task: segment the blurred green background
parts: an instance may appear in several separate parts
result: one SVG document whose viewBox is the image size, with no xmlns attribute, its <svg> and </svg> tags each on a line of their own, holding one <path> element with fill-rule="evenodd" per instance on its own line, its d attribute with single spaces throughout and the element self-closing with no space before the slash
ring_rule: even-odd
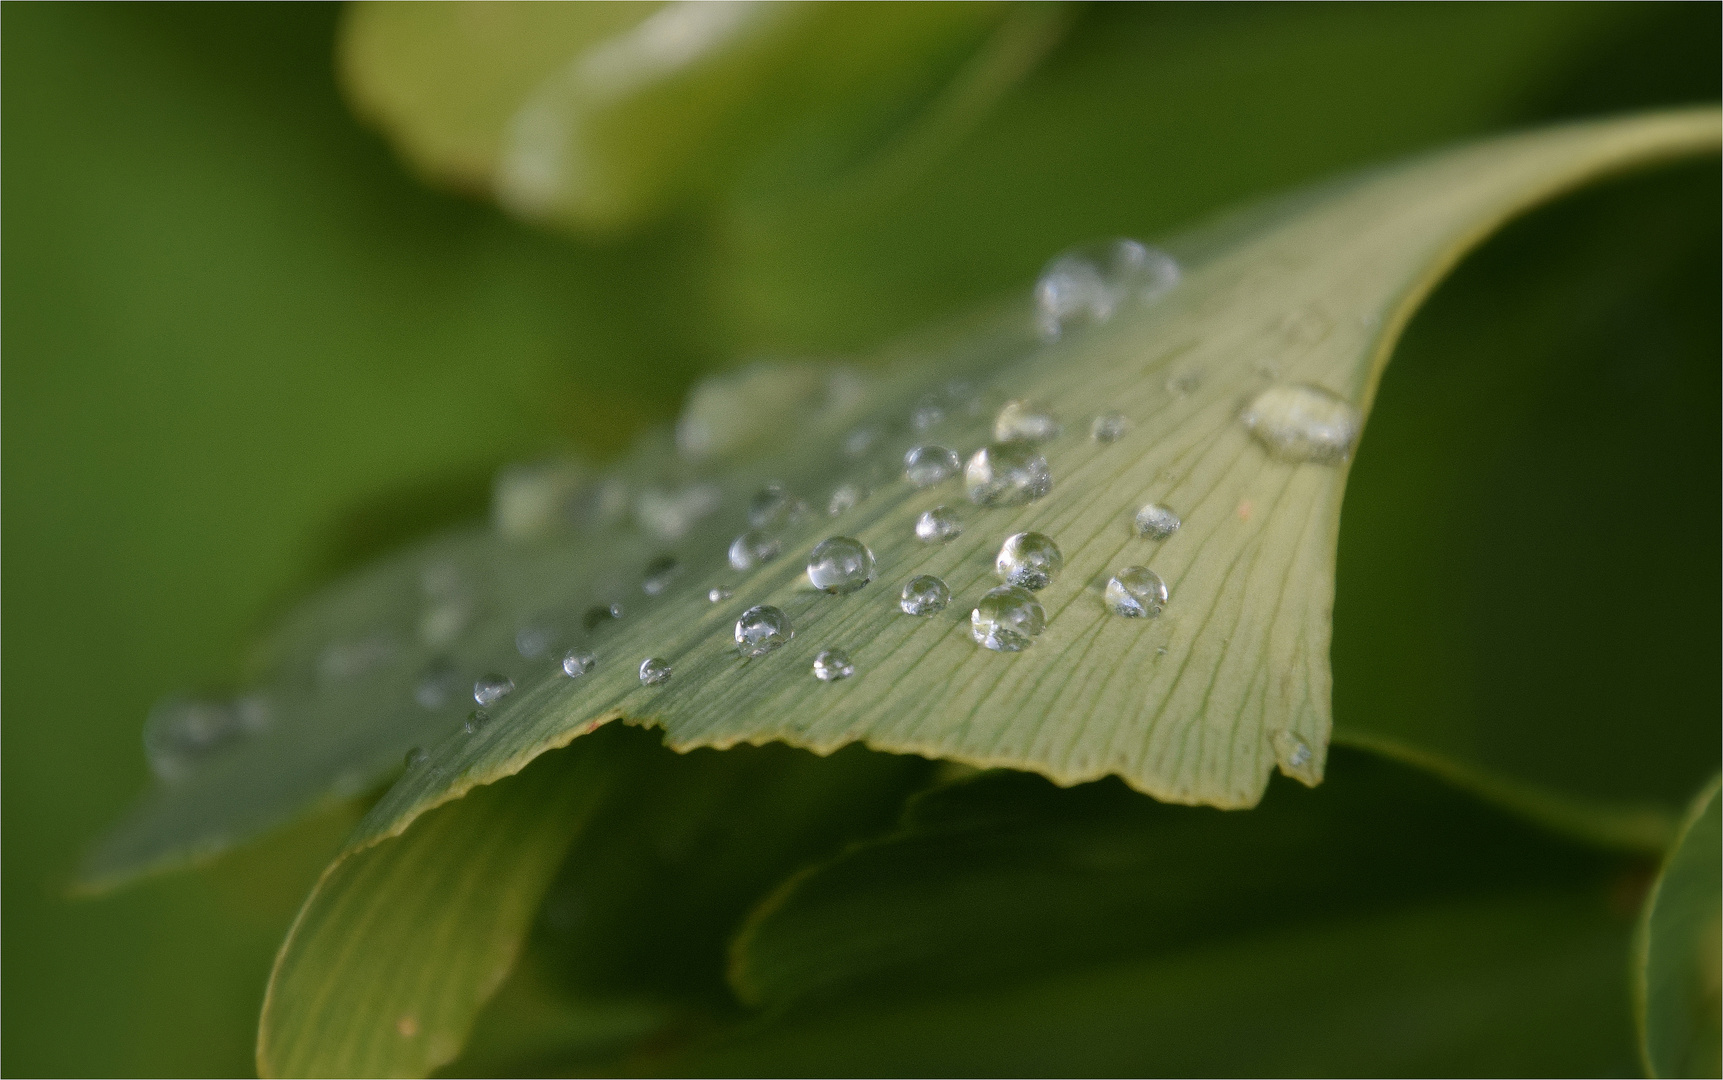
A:
<svg viewBox="0 0 1723 1080">
<path fill-rule="evenodd" d="M 175 688 L 220 687 L 235 671 L 250 636 L 310 586 L 409 535 L 481 512 L 496 464 L 562 444 L 603 456 L 645 423 L 668 418 L 698 374 L 758 355 L 826 355 L 859 349 L 1029 278 L 1054 250 L 1100 234 L 1158 235 L 1243 199 L 1467 136 L 1556 118 L 1718 97 L 1719 8 L 1714 4 L 1116 5 L 1078 9 L 1065 39 L 985 120 L 900 191 L 864 198 L 816 186 L 689 211 L 628 238 L 588 244 L 523 227 L 485 204 L 424 188 L 348 112 L 333 81 L 332 46 L 339 10 L 332 5 L 23 5 L 2 5 L 5 282 L 3 602 L 8 662 L 3 692 L 4 1071 L 9 1074 L 233 1074 L 250 1072 L 252 1030 L 272 950 L 347 820 L 332 812 L 203 871 L 145 883 L 113 898 L 72 901 L 62 894 L 77 854 L 145 784 L 138 732 L 149 703 Z M 1692 226 L 1715 251 L 1715 217 Z M 1715 171 L 1687 184 L 1715 193 Z"/>
</svg>

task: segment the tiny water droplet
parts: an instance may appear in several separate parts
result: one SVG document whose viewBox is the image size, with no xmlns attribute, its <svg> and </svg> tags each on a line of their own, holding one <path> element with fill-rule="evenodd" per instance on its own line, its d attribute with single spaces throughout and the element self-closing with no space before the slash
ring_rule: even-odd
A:
<svg viewBox="0 0 1723 1080">
<path fill-rule="evenodd" d="M 835 517 L 854 509 L 865 497 L 866 493 L 860 486 L 852 483 L 844 483 L 834 489 L 827 503 L 827 512 L 829 516 Z"/>
<path fill-rule="evenodd" d="M 451 663 L 441 658 L 430 662 L 421 674 L 414 687 L 414 699 L 423 708 L 436 711 L 449 703 L 459 691 L 461 680 L 459 674 Z"/>
<path fill-rule="evenodd" d="M 1202 380 L 1202 374 L 1200 370 L 1191 369 L 1179 372 L 1168 377 L 1165 384 L 1165 388 L 1170 395 L 1176 398 L 1183 398 L 1200 388 Z"/>
<path fill-rule="evenodd" d="M 915 487 L 925 487 L 942 482 L 957 474 L 961 467 L 961 461 L 956 452 L 943 446 L 929 444 L 915 446 L 905 454 L 904 475 Z"/>
<path fill-rule="evenodd" d="M 1073 249 L 1050 262 L 1040 276 L 1035 291 L 1038 325 L 1045 337 L 1054 341 L 1073 328 L 1088 323 L 1104 323 L 1129 301 L 1152 301 L 1172 289 L 1180 279 L 1180 267 L 1170 255 L 1130 239 L 1116 239 Z"/>
<path fill-rule="evenodd" d="M 1166 506 L 1156 503 L 1150 503 L 1141 507 L 1135 515 L 1133 524 L 1138 535 L 1146 539 L 1155 540 L 1164 540 L 1178 530 L 1182 523 L 1177 514 Z"/>
<path fill-rule="evenodd" d="M 482 707 L 491 706 L 514 691 L 515 687 L 513 680 L 502 674 L 490 673 L 474 682 L 473 695 L 476 703 Z"/>
<path fill-rule="evenodd" d="M 999 442 L 1020 441 L 1037 442 L 1051 440 L 1060 434 L 1062 427 L 1052 416 L 1034 410 L 1023 401 L 1013 400 L 1006 403 L 996 416 L 993 427 L 994 437 Z"/>
<path fill-rule="evenodd" d="M 1283 773 L 1313 787 L 1321 778 L 1315 766 L 1313 751 L 1307 742 L 1296 733 L 1282 729 L 1273 732 L 1271 740 L 1278 764 Z"/>
<path fill-rule="evenodd" d="M 995 567 L 997 575 L 1008 584 L 1032 591 L 1039 591 L 1052 582 L 1063 568 L 1062 552 L 1051 538 L 1037 532 L 1023 532 L 1007 537 L 996 558 Z"/>
<path fill-rule="evenodd" d="M 922 575 L 913 578 L 903 587 L 900 599 L 900 608 L 904 613 L 915 616 L 927 616 L 935 614 L 945 609 L 950 599 L 950 589 L 941 578 L 931 575 Z"/>
<path fill-rule="evenodd" d="M 746 657 L 758 657 L 777 649 L 788 641 L 792 635 L 789 618 L 778 608 L 766 605 L 759 605 L 746 609 L 735 625 L 734 637 L 739 653 Z"/>
<path fill-rule="evenodd" d="M 590 608 L 584 613 L 582 621 L 585 628 L 589 631 L 595 630 L 613 621 L 620 620 L 624 613 L 622 605 L 618 603 L 611 603 L 606 605 L 596 605 Z"/>
<path fill-rule="evenodd" d="M 1113 614 L 1129 618 L 1152 618 L 1158 616 L 1168 599 L 1168 588 L 1159 575 L 1146 567 L 1132 566 L 1121 570 L 1110 578 L 1106 586 L 1104 596 L 1106 605 Z"/>
<path fill-rule="evenodd" d="M 662 657 L 649 657 L 641 663 L 639 670 L 639 680 L 644 685 L 657 685 L 665 682 L 671 677 L 671 669 L 669 665 Z"/>
<path fill-rule="evenodd" d="M 1362 419 L 1358 410 L 1346 400 L 1326 389 L 1304 384 L 1281 384 L 1269 388 L 1258 395 L 1240 415 L 1241 422 L 1272 456 L 1280 460 L 1299 463 L 1338 464 L 1349 458 L 1362 428 Z"/>
<path fill-rule="evenodd" d="M 471 711 L 462 726 L 463 734 L 474 735 L 490 722 L 490 717 L 488 713 L 482 710 Z"/>
<path fill-rule="evenodd" d="M 717 586 L 710 589 L 707 594 L 709 602 L 714 603 L 718 603 L 731 598 L 734 594 L 733 588 L 726 586 Z"/>
<path fill-rule="evenodd" d="M 755 529 L 742 533 L 732 543 L 728 552 L 729 563 L 735 570 L 744 571 L 774 559 L 781 552 L 781 541 L 777 536 Z"/>
<path fill-rule="evenodd" d="M 409 749 L 404 756 L 404 764 L 406 768 L 411 769 L 424 765 L 429 759 L 429 753 L 421 747 L 416 746 Z"/>
<path fill-rule="evenodd" d="M 874 556 L 870 549 L 860 541 L 850 537 L 834 536 L 823 541 L 812 550 L 807 567 L 807 573 L 814 587 L 833 595 L 845 595 L 859 590 L 873 579 L 876 565 Z"/>
<path fill-rule="evenodd" d="M 790 495 L 782 485 L 774 483 L 767 485 L 754 495 L 749 504 L 747 511 L 748 522 L 757 529 L 777 531 L 796 523 L 808 511 L 805 502 Z"/>
<path fill-rule="evenodd" d="M 1128 432 L 1131 425 L 1129 419 L 1122 414 L 1117 412 L 1098 415 L 1094 418 L 1090 426 L 1090 436 L 1094 442 L 1104 444 L 1115 442 Z"/>
<path fill-rule="evenodd" d="M 978 505 L 989 507 L 1021 505 L 1045 496 L 1051 490 L 1052 480 L 1045 457 L 1038 452 L 1030 442 L 1018 440 L 991 444 L 976 451 L 967 464 L 965 471 L 965 483 L 967 496 Z"/>
<path fill-rule="evenodd" d="M 679 571 L 680 567 L 678 561 L 673 557 L 664 555 L 656 558 L 647 565 L 642 584 L 643 591 L 649 596 L 660 596 L 670 585 Z"/>
<path fill-rule="evenodd" d="M 565 675 L 571 678 L 577 678 L 586 674 L 592 670 L 595 664 L 595 657 L 592 653 L 578 649 L 567 652 L 561 662 L 561 668 Z"/>
<path fill-rule="evenodd" d="M 529 624 L 520 628 L 515 635 L 515 644 L 517 652 L 524 658 L 533 659 L 543 655 L 550 648 L 552 632 L 549 628 L 538 624 Z"/>
<path fill-rule="evenodd" d="M 866 454 L 874 445 L 878 437 L 877 432 L 870 428 L 863 427 L 851 431 L 845 438 L 843 445 L 843 450 L 846 456 L 852 458 L 858 458 Z"/>
<path fill-rule="evenodd" d="M 916 537 L 924 543 L 946 543 L 960 536 L 964 527 L 956 512 L 949 506 L 941 505 L 922 513 L 917 519 L 914 529 Z"/>
<path fill-rule="evenodd" d="M 1155 652 L 1157 657 L 1165 657 L 1168 653 L 1168 647 L 1164 646 L 1157 646 Z"/>
<path fill-rule="evenodd" d="M 1020 587 L 1008 585 L 998 587 L 985 594 L 971 615 L 972 636 L 977 643 L 993 651 L 1016 652 L 1028 648 L 1045 627 L 1046 621 L 1044 608 L 1029 591 Z"/>
<path fill-rule="evenodd" d="M 833 682 L 851 677 L 856 669 L 845 651 L 834 649 L 828 649 L 820 652 L 814 659 L 812 668 L 815 677 L 824 682 Z"/>
</svg>

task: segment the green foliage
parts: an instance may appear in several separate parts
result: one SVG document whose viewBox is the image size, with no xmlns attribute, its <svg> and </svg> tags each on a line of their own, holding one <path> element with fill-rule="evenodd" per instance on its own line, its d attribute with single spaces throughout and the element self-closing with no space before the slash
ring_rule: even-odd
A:
<svg viewBox="0 0 1723 1080">
<path fill-rule="evenodd" d="M 885 100 L 751 100 L 737 80 L 701 84 L 750 134 L 735 145 L 658 158 L 613 141 L 618 206 L 645 228 L 603 248 L 532 236 L 477 206 L 420 192 L 353 123 L 334 93 L 329 9 L 5 8 L 8 277 L 6 612 L 13 628 L 6 694 L 7 1070 L 23 1073 L 237 1073 L 269 953 L 361 800 L 338 796 L 330 811 L 205 870 L 83 907 L 53 899 L 80 845 L 142 776 L 134 732 L 149 700 L 172 688 L 243 680 L 236 643 L 280 600 L 432 526 L 478 515 L 495 462 L 574 447 L 602 459 L 670 410 L 698 372 L 754 356 L 851 351 L 1027 280 L 1051 252 L 1087 235 L 1160 235 L 1225 205 L 1508 125 L 1717 97 L 1714 7 L 1555 5 L 1292 7 L 1113 6 L 964 13 L 975 34 L 930 35 Z M 1453 795 L 1454 828 L 1419 823 L 1428 782 L 1339 747 L 1318 791 L 1277 783 L 1251 815 L 1156 806 L 1108 782 L 1057 793 L 1035 778 L 990 776 L 970 784 L 1026 785 L 1046 830 L 1004 819 L 992 869 L 1019 867 L 1022 904 L 980 904 L 974 939 L 1021 926 L 1048 948 L 940 955 L 973 982 L 916 961 L 832 953 L 823 989 L 739 1002 L 722 983 L 722 957 L 739 923 L 759 947 L 776 905 L 867 851 L 923 842 L 920 817 L 969 784 L 924 794 L 897 830 L 886 823 L 926 766 L 850 747 L 826 765 L 782 746 L 671 753 L 615 724 L 445 805 L 330 870 L 305 919 L 328 916 L 332 885 L 400 861 L 439 829 L 611 740 L 633 741 L 611 776 L 641 796 L 604 800 L 572 842 L 529 931 L 532 887 L 516 887 L 508 925 L 447 939 L 449 977 L 428 988 L 357 976 L 346 1029 L 388 1046 L 406 999 L 448 1037 L 465 1029 L 500 967 L 456 958 L 521 955 L 449 1072 L 823 1070 L 833 1058 L 903 1070 L 1066 1070 L 1628 1072 L 1621 966 L 1633 870 L 1511 825 Z M 1335 738 L 1415 762 L 1576 837 L 1649 851 L 1715 759 L 1716 351 L 1715 174 L 1708 167 L 1565 202 L 1486 246 L 1416 318 L 1387 372 L 1348 495 L 1336 581 Z M 111 870 L 220 847 L 394 771 L 403 746 L 445 738 L 465 711 L 408 724 L 347 702 L 357 730 L 321 729 L 321 760 L 287 754 L 279 779 L 241 768 Z M 1128 859 L 1078 865 L 1098 911 L 1152 913 L 1169 935 L 1122 933 L 1131 957 L 1097 966 L 1071 926 L 1036 921 L 1082 907 L 1034 868 L 1094 835 L 1156 843 L 1156 858 L 1211 876 L 1238 933 L 1157 906 Z M 1383 888 L 1369 868 L 1408 865 L 1390 835 L 1340 827 L 1321 810 L 1367 774 L 1395 789 L 1363 814 L 1402 824 L 1438 865 L 1479 866 L 1416 893 Z M 1283 848 L 1322 853 L 1253 908 L 1178 821 L 1215 821 L 1217 841 L 1275 863 L 1277 823 L 1305 822 Z M 438 926 L 437 898 L 412 888 L 354 947 L 413 973 L 441 967 L 413 945 L 414 916 Z M 483 154 L 500 109 L 449 74 L 402 69 Z M 493 20 L 544 19 L 525 42 L 492 41 L 528 75 L 572 51 L 555 22 L 595 10 L 487 7 Z M 368 116 L 411 154 L 408 133 L 376 108 Z M 1519 876 L 1485 855 L 1512 849 L 1531 869 Z M 321 960 L 277 973 L 315 987 Z M 815 814 L 795 775 L 831 796 Z M 928 880 L 962 895 L 960 866 Z M 1600 535 L 1599 494 L 1621 512 Z M 581 892 L 594 866 L 615 888 Z M 838 55 L 806 35 L 790 47 Z"/>
<path fill-rule="evenodd" d="M 1635 945 L 1634 985 L 1643 1056 L 1649 1075 L 1657 1077 L 1715 1076 L 1720 1070 L 1720 973 L 1720 911 L 1723 901 L 1723 822 L 1720 818 L 1718 782 L 1714 779 L 1694 800 L 1675 843 L 1645 905 Z"/>
</svg>

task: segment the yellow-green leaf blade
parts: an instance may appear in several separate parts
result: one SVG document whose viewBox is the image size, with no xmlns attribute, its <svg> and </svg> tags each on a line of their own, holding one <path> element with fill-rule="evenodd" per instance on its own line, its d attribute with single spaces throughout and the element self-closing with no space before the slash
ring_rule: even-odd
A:
<svg viewBox="0 0 1723 1080">
<path fill-rule="evenodd" d="M 1648 1072 L 1653 1077 L 1700 1077 L 1717 1075 L 1723 1050 L 1720 1022 L 1720 967 L 1723 963 L 1723 943 L 1719 929 L 1723 908 L 1723 821 L 1720 811 L 1718 782 L 1714 780 L 1695 800 L 1645 906 L 1635 950 L 1634 983 L 1642 1049 Z"/>
</svg>

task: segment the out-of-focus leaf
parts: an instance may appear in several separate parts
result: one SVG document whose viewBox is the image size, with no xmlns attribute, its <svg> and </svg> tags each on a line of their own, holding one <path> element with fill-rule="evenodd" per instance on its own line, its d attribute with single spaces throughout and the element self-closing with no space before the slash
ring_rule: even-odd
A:
<svg viewBox="0 0 1723 1080">
<path fill-rule="evenodd" d="M 258 1033 L 258 1066 L 261 1076 L 418 1076 L 455 1058 L 479 1008 L 502 983 L 564 850 L 606 792 L 608 741 L 596 738 L 566 752 L 546 756 L 507 782 L 491 785 L 416 822 L 405 835 L 348 854 L 328 868 L 288 934 L 270 981 Z"/>
<path fill-rule="evenodd" d="M 430 716 L 412 702 L 417 679 L 451 672 L 460 692 L 491 669 L 519 686 L 492 709 L 496 721 L 475 737 L 448 736 L 431 753 L 437 768 L 407 774 L 359 828 L 356 845 L 403 830 L 416 814 L 500 777 L 617 715 L 662 726 L 676 749 L 778 740 L 826 753 L 847 744 L 1036 771 L 1068 784 L 1112 774 L 1165 801 L 1253 806 L 1276 765 L 1310 784 L 1320 779 L 1330 726 L 1328 652 L 1334 545 L 1346 465 L 1289 461 L 1251 437 L 1240 412 L 1272 387 L 1271 412 L 1315 386 L 1362 413 L 1403 323 L 1452 262 L 1511 215 L 1604 172 L 1709 149 L 1718 139 L 1715 112 L 1699 111 L 1562 127 L 1460 148 L 1306 195 L 1185 242 L 1185 280 L 1169 294 L 1050 344 L 1037 340 L 1029 304 L 1009 304 L 979 324 L 906 346 L 896 373 L 870 386 L 835 371 L 804 408 L 759 413 L 767 450 L 726 462 L 722 447 L 687 445 L 678 457 L 666 433 L 572 501 L 585 526 L 535 539 L 470 533 L 403 557 L 309 605 L 282 636 L 267 685 L 292 703 L 272 728 L 163 791 L 95 856 L 89 875 L 111 878 L 295 809 L 345 774 L 370 776 L 417 731 L 451 733 L 462 709 L 446 704 Z M 1024 505 L 986 509 L 964 504 L 953 480 L 918 489 L 899 476 L 904 450 L 919 441 L 972 449 L 993 439 L 988 417 L 1007 398 L 1025 398 L 1064 421 L 1064 433 L 1045 442 L 1052 492 Z M 1008 655 L 976 647 L 965 616 L 996 579 L 993 558 L 1005 536 L 1030 529 L 1056 538 L 1066 569 L 1041 595 L 1049 626 L 1027 651 Z M 802 569 L 814 544 L 835 533 L 861 538 L 879 558 L 875 582 L 854 595 L 834 598 L 811 590 Z M 1098 593 L 1110 573 L 1137 562 L 1153 565 L 1173 597 L 1158 620 L 1112 616 Z M 389 640 L 386 658 L 351 684 L 360 709 L 316 688 L 331 647 Z M 745 607 L 778 606 L 795 628 L 788 644 L 754 660 L 739 659 L 730 630 Z M 953 605 L 932 619 L 900 613 L 897 590 L 915 574 L 938 574 L 952 586 Z M 965 532 L 943 546 L 916 540 L 915 517 L 939 503 L 964 505 Z M 754 514 L 783 556 L 737 570 L 725 555 Z M 1158 545 L 1133 534 L 1132 513 L 1149 500 L 1173 506 L 1184 526 Z M 808 664 L 826 648 L 846 649 L 857 673 L 838 683 L 816 681 Z M 1112 443 L 1089 438 L 1090 418 L 1118 411 L 1134 427 Z M 786 486 L 782 520 L 749 497 L 771 480 Z M 569 679 L 558 659 L 566 647 L 592 651 L 597 666 Z M 670 680 L 645 686 L 637 672 L 649 656 L 667 662 Z M 825 514 L 833 494 L 867 489 L 869 498 Z"/>
<path fill-rule="evenodd" d="M 453 1061 L 484 1002 L 496 991 L 539 912 L 534 962 L 491 1012 L 472 1068 L 490 1060 L 497 1071 L 511 1072 L 531 1062 L 538 1051 L 614 1053 L 655 1032 L 728 1007 L 723 971 L 726 944 L 749 906 L 786 875 L 886 826 L 927 771 L 927 762 L 851 749 L 823 758 L 781 746 L 676 754 L 664 748 L 657 733 L 616 725 L 441 810 L 400 835 L 347 855 L 329 870 L 307 903 L 277 963 L 259 1034 L 259 1067 L 276 1075 L 419 1075 Z"/>
<path fill-rule="evenodd" d="M 1723 1052 L 1721 1027 L 1723 940 L 1720 931 L 1723 908 L 1723 820 L 1720 816 L 1718 783 L 1714 780 L 1694 801 L 1675 844 L 1645 904 L 1635 948 L 1633 979 L 1642 1052 L 1648 1074 L 1655 1077 L 1706 1077 L 1718 1075 Z"/>
<path fill-rule="evenodd" d="M 990 774 L 919 797 L 900 830 L 795 878 L 760 905 L 734 947 L 733 976 L 742 995 L 766 1007 L 764 1019 L 654 1068 L 692 1074 L 1059 1075 L 1619 1075 L 1632 1063 L 1621 962 L 1630 926 L 1603 903 L 1610 861 L 1513 822 L 1433 780 L 1355 754 L 1316 792 L 1275 784 L 1260 810 L 1245 816 L 1154 804 L 1109 781 L 1061 791 L 1034 776 Z"/>
<path fill-rule="evenodd" d="M 1052 5 L 926 3 L 853 6 L 840 4 L 722 2 L 651 4 L 361 4 L 352 9 L 342 40 L 342 71 L 357 108 L 392 136 L 423 173 L 495 191 L 505 205 L 524 216 L 602 231 L 635 225 L 680 204 L 711 196 L 745 175 L 816 177 L 844 169 L 919 126 L 974 113 L 969 99 L 995 92 L 1056 37 L 1061 16 Z"/>
</svg>

